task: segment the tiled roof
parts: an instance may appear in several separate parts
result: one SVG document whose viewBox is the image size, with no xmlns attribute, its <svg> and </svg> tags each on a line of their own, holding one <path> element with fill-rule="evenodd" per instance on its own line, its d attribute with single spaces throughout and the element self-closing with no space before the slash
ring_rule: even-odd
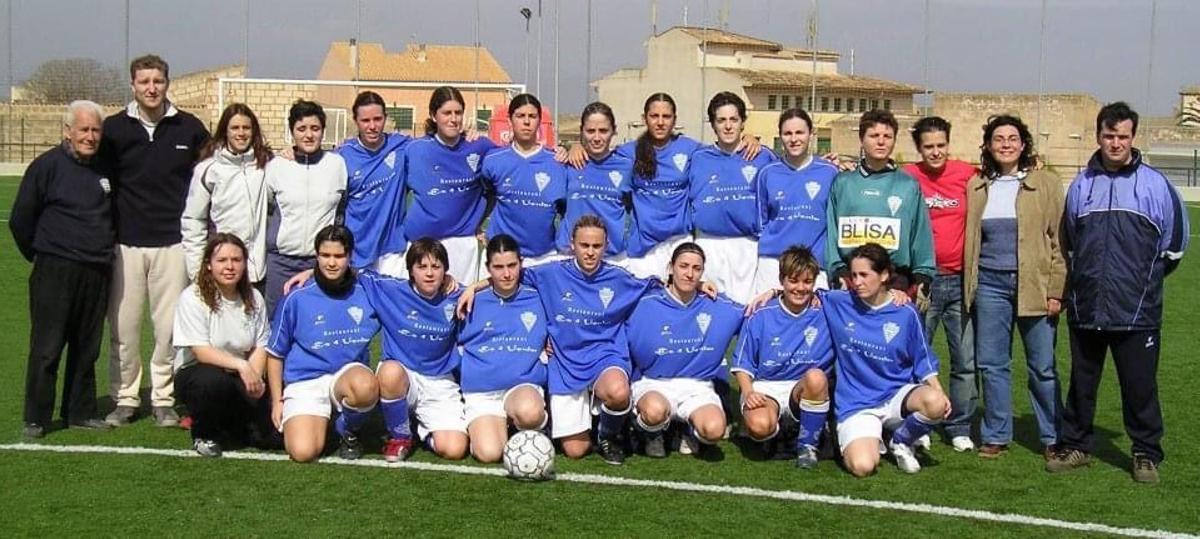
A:
<svg viewBox="0 0 1200 539">
<path fill-rule="evenodd" d="M 707 28 L 683 26 L 676 26 L 667 31 L 679 30 L 703 42 L 711 44 L 773 49 L 778 50 L 783 48 L 781 44 L 735 33 L 712 28 Z"/>
<path fill-rule="evenodd" d="M 823 90 L 888 92 L 893 93 L 914 94 L 924 91 L 920 87 L 892 81 L 868 77 L 837 74 L 817 74 L 816 79 L 816 87 Z M 722 70 L 743 79 L 748 86 L 759 88 L 810 88 L 812 83 L 812 75 L 807 73 L 787 71 L 722 68 Z"/>
<path fill-rule="evenodd" d="M 380 43 L 358 43 L 359 70 L 358 79 L 363 80 L 423 82 L 476 82 L 476 46 L 421 45 L 409 44 L 404 52 L 387 52 Z M 478 51 L 478 81 L 484 83 L 511 83 L 512 79 L 486 48 L 480 47 Z M 335 60 L 347 67 L 351 66 L 350 43 L 343 42 L 332 42 L 325 61 Z"/>
</svg>

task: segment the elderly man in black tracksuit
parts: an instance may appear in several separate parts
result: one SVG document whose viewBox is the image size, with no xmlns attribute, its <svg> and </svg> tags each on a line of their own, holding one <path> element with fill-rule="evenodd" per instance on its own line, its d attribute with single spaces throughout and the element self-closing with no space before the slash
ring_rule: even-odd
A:
<svg viewBox="0 0 1200 539">
<path fill-rule="evenodd" d="M 94 365 L 98 356 L 108 296 L 114 239 L 111 211 L 111 184 L 96 155 L 101 141 L 102 108 L 90 101 L 77 101 L 69 104 L 64 124 L 64 142 L 41 155 L 28 165 L 12 209 L 9 225 L 19 251 L 34 265 L 29 279 L 29 297 L 31 332 L 24 407 L 25 437 L 39 438 L 45 435 L 53 414 L 57 374 L 63 348 L 67 349 L 66 369 L 60 414 L 69 427 L 104 430 L 111 427 L 96 417 L 96 389 Z"/>
</svg>

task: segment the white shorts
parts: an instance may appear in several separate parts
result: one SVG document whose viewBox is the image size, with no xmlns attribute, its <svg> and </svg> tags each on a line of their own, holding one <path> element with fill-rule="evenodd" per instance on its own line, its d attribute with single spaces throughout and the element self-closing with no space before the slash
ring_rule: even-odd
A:
<svg viewBox="0 0 1200 539">
<path fill-rule="evenodd" d="M 561 254 L 556 251 L 551 251 L 544 254 L 535 256 L 525 257 L 522 260 L 522 267 L 532 267 L 562 260 L 569 258 L 569 256 Z"/>
<path fill-rule="evenodd" d="M 476 237 L 472 236 L 450 237 L 439 240 L 447 251 L 449 264 L 447 271 L 457 282 L 467 284 L 475 282 L 480 272 L 480 259 L 482 250 Z"/>
<path fill-rule="evenodd" d="M 754 288 L 752 298 L 766 291 L 774 289 L 779 289 L 782 285 L 779 276 L 779 262 L 777 258 L 763 257 L 759 257 L 756 270 L 754 277 Z M 824 271 L 820 271 L 816 277 L 815 288 L 819 290 L 829 290 L 829 285 L 827 275 Z"/>
<path fill-rule="evenodd" d="M 406 262 L 405 252 L 382 254 L 376 261 L 374 265 L 374 271 L 380 274 L 400 279 L 408 279 L 408 274 Z"/>
<path fill-rule="evenodd" d="M 667 401 L 670 407 L 671 419 L 689 422 L 693 413 L 704 406 L 713 405 L 722 410 L 721 398 L 716 394 L 712 381 L 689 378 L 678 378 L 660 379 L 642 378 L 632 384 L 631 390 L 634 407 L 648 393 L 652 391 L 661 394 Z"/>
<path fill-rule="evenodd" d="M 405 368 L 409 383 L 407 399 L 410 410 L 417 420 L 419 439 L 424 439 L 431 433 L 437 431 L 452 431 L 466 433 L 463 399 L 459 384 L 451 374 L 439 376 L 425 376 Z"/>
<path fill-rule="evenodd" d="M 691 240 L 691 235 L 680 235 L 668 239 L 658 244 L 641 257 L 628 257 L 625 268 L 639 278 L 657 277 L 665 281 L 671 256 L 678 245 Z"/>
<path fill-rule="evenodd" d="M 753 380 L 752 385 L 753 391 L 764 394 L 776 402 L 779 408 L 779 418 L 790 418 L 793 420 L 798 420 L 798 416 L 792 408 L 791 401 L 791 396 L 793 391 L 799 380 L 794 381 L 788 380 L 779 381 L 767 380 Z M 741 405 L 744 413 L 744 396 Z"/>
<path fill-rule="evenodd" d="M 757 256 L 758 248 L 757 240 L 747 237 L 714 237 L 697 234 L 695 241 L 704 251 L 706 260 L 703 275 L 703 279 L 716 285 L 717 289 L 734 301 L 744 305 L 755 295 L 755 278 L 758 260 Z"/>
<path fill-rule="evenodd" d="M 544 390 L 538 385 L 527 383 L 523 383 L 508 389 L 483 392 L 463 392 L 463 398 L 465 405 L 465 418 L 468 425 L 480 417 L 491 416 L 507 419 L 507 414 L 505 406 L 510 396 L 517 390 L 524 387 L 534 388 L 544 400 Z"/>
<path fill-rule="evenodd" d="M 874 438 L 880 440 L 880 453 L 886 452 L 883 442 L 883 431 L 895 429 L 903 420 L 903 410 L 904 402 L 908 395 L 919 386 L 915 384 L 907 384 L 900 388 L 889 401 L 878 407 L 858 411 L 844 421 L 838 423 L 837 428 L 840 450 L 844 452 L 847 446 L 852 442 L 861 438 Z"/>
<path fill-rule="evenodd" d="M 600 402 L 595 399 L 591 387 L 571 394 L 555 395 L 550 396 L 549 405 L 551 424 L 551 437 L 557 439 L 585 432 L 591 429 L 591 416 L 600 414 Z M 603 370 L 598 378 L 611 369 L 615 369 L 629 377 L 623 368 L 615 366 L 611 366 Z"/>
<path fill-rule="evenodd" d="M 340 413 L 342 406 L 334 393 L 338 380 L 347 372 L 353 369 L 360 368 L 365 369 L 370 372 L 369 368 L 360 363 L 354 362 L 345 365 L 334 373 L 322 375 L 318 377 L 289 384 L 284 388 L 282 399 L 283 408 L 281 424 L 285 424 L 290 418 L 303 415 L 321 417 L 327 419 L 331 417 L 331 409 L 336 408 Z"/>
</svg>

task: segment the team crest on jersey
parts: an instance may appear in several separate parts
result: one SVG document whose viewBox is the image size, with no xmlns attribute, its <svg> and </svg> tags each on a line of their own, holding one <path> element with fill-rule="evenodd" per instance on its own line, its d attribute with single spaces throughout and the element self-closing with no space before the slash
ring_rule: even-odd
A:
<svg viewBox="0 0 1200 539">
<path fill-rule="evenodd" d="M 895 216 L 899 210 L 902 204 L 902 200 L 900 197 L 892 195 L 887 198 L 887 204 L 892 216 Z"/>
<path fill-rule="evenodd" d="M 356 324 L 360 324 L 364 313 L 362 308 L 357 306 L 352 306 L 347 309 L 347 313 Z"/>
<path fill-rule="evenodd" d="M 109 179 L 105 177 L 99 178 L 99 184 L 102 190 L 106 195 L 111 193 L 111 184 Z"/>
<path fill-rule="evenodd" d="M 806 345 L 810 347 L 813 345 L 818 334 L 818 329 L 812 326 L 807 326 L 803 332 L 804 340 Z"/>
<path fill-rule="evenodd" d="M 477 172 L 480 159 L 479 153 L 471 153 L 466 157 L 466 161 L 472 172 Z"/>
<path fill-rule="evenodd" d="M 394 169 L 395 167 L 396 155 L 396 151 L 392 151 L 385 157 L 384 162 L 388 168 Z"/>
<path fill-rule="evenodd" d="M 741 172 L 746 182 L 748 183 L 752 182 L 757 171 L 756 167 L 752 165 L 747 165 L 741 168 Z"/>
<path fill-rule="evenodd" d="M 890 343 L 899 333 L 900 329 L 899 325 L 893 322 L 888 322 L 883 325 L 883 334 L 887 343 Z"/>
<path fill-rule="evenodd" d="M 445 318 L 447 322 L 451 322 L 455 316 L 455 312 L 456 304 L 453 302 L 449 302 L 443 306 L 442 310 Z"/>
<path fill-rule="evenodd" d="M 520 319 L 523 325 L 527 332 L 531 332 L 532 328 L 536 322 L 537 318 L 536 314 L 530 311 L 525 311 L 520 315 Z"/>
<path fill-rule="evenodd" d="M 696 317 L 696 321 L 701 331 L 702 335 L 706 335 L 708 329 L 710 325 L 712 318 L 710 314 L 706 313 L 699 313 Z"/>
<path fill-rule="evenodd" d="M 688 155 L 681 153 L 677 153 L 673 155 L 673 162 L 678 170 L 683 173 L 687 165 L 688 161 Z"/>
<path fill-rule="evenodd" d="M 539 192 L 542 192 L 551 181 L 549 174 L 545 172 L 536 172 L 534 179 Z"/>
<path fill-rule="evenodd" d="M 618 188 L 623 180 L 623 175 L 618 171 L 609 171 L 608 177 L 614 188 Z"/>
<path fill-rule="evenodd" d="M 605 310 L 609 305 L 614 296 L 614 292 L 611 288 L 605 287 L 599 290 L 598 294 Z"/>
<path fill-rule="evenodd" d="M 805 184 L 805 188 L 807 193 L 811 200 L 815 200 L 816 196 L 820 193 L 821 189 L 821 185 L 815 181 L 810 181 Z"/>
</svg>

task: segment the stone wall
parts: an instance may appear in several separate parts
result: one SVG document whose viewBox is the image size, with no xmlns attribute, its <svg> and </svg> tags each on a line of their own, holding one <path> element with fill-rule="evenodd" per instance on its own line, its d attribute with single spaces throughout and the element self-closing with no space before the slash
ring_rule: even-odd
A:
<svg viewBox="0 0 1200 539">
<path fill-rule="evenodd" d="M 63 140 L 63 122 L 66 105 L 45 105 L 0 103 L 0 162 L 9 163 L 27 163 Z M 105 107 L 105 116 L 118 111 L 121 107 Z"/>
</svg>

